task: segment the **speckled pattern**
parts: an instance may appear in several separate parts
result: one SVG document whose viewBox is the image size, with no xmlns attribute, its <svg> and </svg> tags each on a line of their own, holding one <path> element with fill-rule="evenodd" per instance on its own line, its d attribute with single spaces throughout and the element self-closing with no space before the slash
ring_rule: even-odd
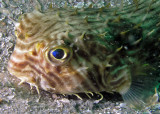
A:
<svg viewBox="0 0 160 114">
<path fill-rule="evenodd" d="M 159 107 L 158 103 L 155 107 L 152 107 L 152 110 L 138 111 L 131 109 L 125 105 L 120 95 L 103 93 L 104 97 L 105 98 L 101 101 L 96 100 L 101 97 L 95 94 L 92 99 L 87 98 L 84 94 L 79 94 L 85 99 L 80 100 L 74 96 L 67 96 L 52 94 L 44 91 L 40 91 L 41 96 L 40 99 L 35 89 L 31 90 L 27 84 L 23 84 L 19 87 L 18 84 L 19 80 L 17 78 L 10 76 L 6 68 L 7 62 L 15 44 L 15 40 L 16 38 L 14 34 L 14 25 L 11 20 L 9 20 L 5 14 L 0 13 L 0 113 L 3 114 L 9 113 L 16 114 L 27 113 L 25 114 L 32 113 L 40 113 L 38 114 L 46 113 L 44 114 L 53 113 L 60 113 L 64 114 L 69 113 L 74 114 L 78 113 L 83 114 L 93 114 L 91 113 L 100 114 L 129 114 L 133 114 L 138 113 L 140 114 L 144 112 L 148 113 L 152 112 L 158 114 L 156 113 L 160 113 Z M 14 0 L 0 0 L 0 8 L 4 8 L 8 9 L 12 12 L 10 15 L 14 20 L 18 20 L 18 17 L 23 13 L 32 11 L 36 6 L 36 2 L 33 2 L 33 0 L 20 0 L 22 1 Z M 88 0 L 84 3 L 79 0 L 68 0 L 68 4 L 71 6 L 83 7 L 83 4 L 88 4 L 92 3 L 99 7 L 105 3 L 106 6 L 107 2 L 97 2 L 97 0 L 92 0 L 92 2 Z M 44 10 L 48 8 L 48 7 L 51 2 L 53 7 L 63 7 L 65 4 L 65 2 L 61 2 L 64 0 L 47 0 L 47 2 L 44 0 L 39 0 L 43 5 L 42 9 Z M 111 3 L 114 4 L 113 0 L 111 0 Z M 128 1 L 130 0 L 123 0 Z"/>
</svg>

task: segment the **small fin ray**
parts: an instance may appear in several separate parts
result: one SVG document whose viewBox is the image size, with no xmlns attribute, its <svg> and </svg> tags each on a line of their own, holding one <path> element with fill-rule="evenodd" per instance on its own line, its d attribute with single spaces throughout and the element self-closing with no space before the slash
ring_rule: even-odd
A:
<svg viewBox="0 0 160 114">
<path fill-rule="evenodd" d="M 123 93 L 121 93 L 122 96 L 124 101 L 131 107 L 134 108 L 139 109 L 143 109 L 156 103 L 157 101 L 158 103 L 158 97 L 157 88 L 155 88 L 159 86 L 158 82 L 155 81 L 155 79 L 151 80 L 153 79 L 148 79 L 146 82 L 145 78 L 144 80 L 137 80 L 137 78 L 135 82 L 135 80 L 133 80 L 131 85 L 127 92 Z M 150 83 L 147 82 L 149 82 L 150 80 Z"/>
</svg>

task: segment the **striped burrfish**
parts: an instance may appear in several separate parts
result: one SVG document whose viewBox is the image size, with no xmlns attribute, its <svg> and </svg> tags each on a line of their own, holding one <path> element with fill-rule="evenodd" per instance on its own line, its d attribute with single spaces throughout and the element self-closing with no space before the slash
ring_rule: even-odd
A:
<svg viewBox="0 0 160 114">
<path fill-rule="evenodd" d="M 130 106 L 136 108 L 143 108 L 155 104 L 158 100 L 158 93 L 160 78 L 160 0 L 144 0 L 136 1 L 135 3 L 118 8 L 118 7 L 113 8 L 107 7 L 97 8 L 93 8 L 90 6 L 87 8 L 52 8 L 45 11 L 35 10 L 32 12 L 23 14 L 16 25 L 15 35 L 17 36 L 16 44 L 13 53 L 10 58 L 8 65 L 8 69 L 10 73 L 20 79 L 21 83 L 26 82 L 37 89 L 39 94 L 39 88 L 44 90 L 59 94 L 72 94 L 77 95 L 79 93 L 93 93 L 91 92 L 99 93 L 103 91 L 112 93 L 117 92 L 121 94 L 125 102 Z"/>
</svg>

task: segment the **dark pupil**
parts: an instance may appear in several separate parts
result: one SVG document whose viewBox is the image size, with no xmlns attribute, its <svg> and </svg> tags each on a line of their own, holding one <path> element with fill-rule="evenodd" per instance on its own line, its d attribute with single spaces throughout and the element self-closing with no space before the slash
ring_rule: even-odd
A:
<svg viewBox="0 0 160 114">
<path fill-rule="evenodd" d="M 63 58 L 64 54 L 64 51 L 61 49 L 56 49 L 56 50 L 52 52 L 52 55 L 57 59 L 59 59 Z"/>
</svg>

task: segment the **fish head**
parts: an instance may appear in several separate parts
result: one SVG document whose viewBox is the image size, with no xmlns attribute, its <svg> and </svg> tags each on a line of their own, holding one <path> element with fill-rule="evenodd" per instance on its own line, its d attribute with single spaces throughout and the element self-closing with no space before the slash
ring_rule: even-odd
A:
<svg viewBox="0 0 160 114">
<path fill-rule="evenodd" d="M 106 56 L 108 53 L 106 47 L 97 42 L 93 40 L 93 38 L 89 39 L 85 39 L 89 36 L 84 36 L 84 39 L 81 39 L 81 36 L 76 37 L 78 38 L 71 39 L 66 31 L 64 32 L 58 33 L 61 34 L 61 39 L 56 39 L 55 37 L 50 41 L 46 41 L 44 40 L 40 42 L 38 42 L 33 45 L 32 52 L 29 51 L 25 56 L 27 61 L 28 59 L 31 63 L 35 63 L 35 68 L 32 68 L 33 71 L 36 70 L 38 79 L 40 81 L 36 81 L 39 83 L 40 87 L 47 91 L 51 90 L 56 93 L 64 93 L 68 94 L 84 92 L 91 91 L 101 91 L 105 89 L 105 72 L 106 64 L 110 59 L 106 60 Z M 100 49 L 102 53 L 98 53 Z M 43 39 L 49 40 L 50 38 L 46 39 L 46 38 Z M 33 62 L 36 61 L 38 62 Z"/>
<path fill-rule="evenodd" d="M 62 9 L 61 13 L 55 13 L 56 11 L 49 12 L 43 13 L 36 11 L 22 15 L 19 23 L 16 27 L 16 33 L 17 39 L 13 54 L 11 55 L 10 60 L 8 64 L 8 69 L 11 74 L 19 78 L 22 82 L 26 82 L 33 86 L 41 88 L 47 91 L 53 91 L 54 93 L 69 94 L 84 92 L 90 92 L 111 91 L 112 88 L 111 81 L 114 82 L 119 83 L 119 80 L 122 80 L 127 77 L 127 74 L 121 78 L 117 78 L 119 77 L 110 75 L 110 67 L 114 64 L 116 65 L 119 58 L 115 54 L 115 44 L 113 47 L 112 41 L 107 41 L 103 37 L 107 34 L 106 30 L 100 27 L 95 23 L 97 27 L 99 32 L 97 30 L 93 29 L 93 25 L 86 23 L 87 19 L 82 16 L 75 16 L 72 12 L 63 10 Z M 117 85 L 114 87 L 117 88 Z"/>
</svg>

